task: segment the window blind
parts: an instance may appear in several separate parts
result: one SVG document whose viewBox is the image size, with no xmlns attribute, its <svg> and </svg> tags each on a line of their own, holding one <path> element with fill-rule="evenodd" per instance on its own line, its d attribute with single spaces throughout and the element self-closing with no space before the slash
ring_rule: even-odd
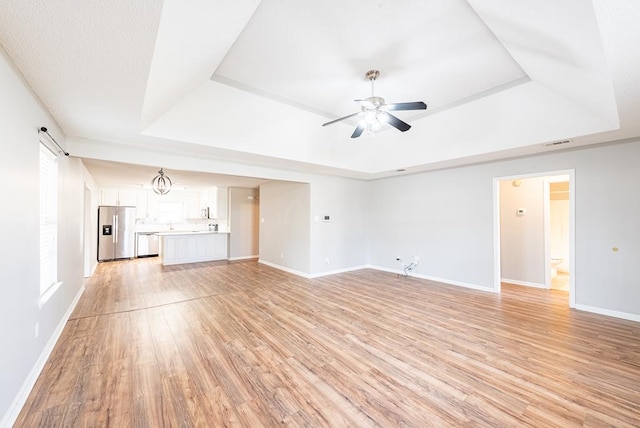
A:
<svg viewBox="0 0 640 428">
<path fill-rule="evenodd" d="M 40 143 L 40 156 L 39 160 L 40 214 L 40 293 L 43 294 L 53 285 L 57 282 L 57 216 L 58 206 L 57 202 L 58 198 L 58 167 L 56 154 L 42 143 Z"/>
</svg>

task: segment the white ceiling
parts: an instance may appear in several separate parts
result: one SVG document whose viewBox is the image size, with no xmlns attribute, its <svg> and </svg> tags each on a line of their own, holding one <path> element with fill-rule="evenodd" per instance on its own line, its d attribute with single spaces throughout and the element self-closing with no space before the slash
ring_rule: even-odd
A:
<svg viewBox="0 0 640 428">
<path fill-rule="evenodd" d="M 98 185 L 106 187 L 123 187 L 151 188 L 151 180 L 159 174 L 159 169 L 155 167 L 119 162 L 115 162 L 93 159 L 83 159 L 84 164 L 91 173 Z M 206 190 L 212 187 L 247 187 L 254 188 L 267 181 L 262 179 L 194 171 L 188 171 L 163 168 L 165 175 L 170 178 L 174 187 L 198 191 Z"/>
<path fill-rule="evenodd" d="M 639 39 L 640 2 L 621 0 L 543 0 L 535 2 L 464 0 L 366 0 L 307 2 L 292 0 L 206 0 L 87 1 L 58 0 L 49 2 L 16 1 L 0 2 L 0 42 L 68 137 L 71 152 L 78 147 L 85 153 L 106 142 L 152 149 L 159 146 L 176 152 L 228 156 L 251 163 L 370 179 L 396 174 L 397 168 L 411 172 L 549 150 L 544 143 L 571 138 L 573 147 L 640 136 L 640 52 L 635 45 Z M 425 101 L 430 108 L 421 112 L 396 112 L 414 127 L 404 134 L 390 127 L 374 137 L 350 138 L 355 122 L 347 121 L 321 128 L 323 122 L 358 111 L 355 99 L 371 95 L 364 73 L 371 68 L 382 71 L 374 89 L 389 102 Z"/>
</svg>

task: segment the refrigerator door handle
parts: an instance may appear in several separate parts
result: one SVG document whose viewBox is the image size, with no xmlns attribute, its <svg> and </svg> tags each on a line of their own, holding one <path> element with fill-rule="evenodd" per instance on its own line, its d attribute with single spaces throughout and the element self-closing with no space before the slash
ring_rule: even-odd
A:
<svg viewBox="0 0 640 428">
<path fill-rule="evenodd" d="M 118 227 L 118 216 L 114 214 L 113 219 L 114 229 L 112 234 L 114 243 L 117 243 Z"/>
</svg>

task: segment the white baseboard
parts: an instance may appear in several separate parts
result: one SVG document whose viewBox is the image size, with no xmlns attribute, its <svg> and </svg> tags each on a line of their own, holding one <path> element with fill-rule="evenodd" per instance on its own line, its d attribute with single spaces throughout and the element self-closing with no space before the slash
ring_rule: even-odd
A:
<svg viewBox="0 0 640 428">
<path fill-rule="evenodd" d="M 364 265 L 351 267 L 335 270 L 329 271 L 310 274 L 291 269 L 274 263 L 259 259 L 258 262 L 277 269 L 299 276 L 303 277 L 307 279 L 312 279 L 331 275 L 349 272 L 364 269 L 370 266 Z"/>
<path fill-rule="evenodd" d="M 262 259 L 259 259 L 258 262 L 260 263 L 276 269 L 280 270 L 299 276 L 310 279 L 310 275 L 296 270 L 285 267 L 271 262 L 266 261 Z"/>
<path fill-rule="evenodd" d="M 580 304 L 576 304 L 575 309 L 598 314 L 632 321 L 636 322 L 640 322 L 640 315 L 623 312 L 617 311 L 585 305 Z"/>
<path fill-rule="evenodd" d="M 509 283 L 511 284 L 531 287 L 545 289 L 549 289 L 549 287 L 544 284 L 537 283 L 524 281 L 516 280 L 505 278 L 501 278 L 501 282 Z"/>
<path fill-rule="evenodd" d="M 368 268 L 397 274 L 404 275 L 404 270 L 393 269 L 372 265 L 363 265 L 331 271 L 312 274 L 303 273 L 274 263 L 259 259 L 258 262 L 277 269 L 299 276 L 309 279 L 311 279 L 336 274 L 349 272 Z M 468 288 L 488 292 L 497 292 L 492 288 L 484 287 L 479 285 L 430 276 L 412 273 L 409 276 L 423 279 Z"/>
<path fill-rule="evenodd" d="M 486 292 L 496 293 L 497 291 L 492 287 L 487 287 L 471 283 L 453 280 L 410 272 L 409 276 L 421 279 L 462 287 Z M 382 267 L 380 266 L 370 265 L 366 267 L 373 269 L 397 274 L 404 275 L 404 271 L 400 269 L 394 269 Z"/>
<path fill-rule="evenodd" d="M 363 265 L 361 266 L 357 266 L 351 267 L 335 270 L 317 273 L 311 274 L 307 277 L 312 278 L 317 278 L 331 275 L 349 272 L 360 270 L 367 268 L 368 266 Z"/>
<path fill-rule="evenodd" d="M 254 255 L 252 256 L 233 257 L 227 259 L 230 261 L 235 261 L 253 259 L 257 259 L 260 257 L 257 255 Z"/>
<path fill-rule="evenodd" d="M 57 326 L 30 372 L 26 378 L 8 410 L 0 422 L 0 428 L 10 427 L 14 424 L 29 396 L 52 351 L 78 302 L 85 289 L 84 284 L 80 289 L 66 312 Z"/>
</svg>

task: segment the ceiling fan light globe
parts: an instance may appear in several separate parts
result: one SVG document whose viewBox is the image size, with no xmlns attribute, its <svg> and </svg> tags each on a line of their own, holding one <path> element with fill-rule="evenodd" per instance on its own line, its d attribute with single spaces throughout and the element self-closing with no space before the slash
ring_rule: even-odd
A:
<svg viewBox="0 0 640 428">
<path fill-rule="evenodd" d="M 370 125 L 377 121 L 377 115 L 375 110 L 370 110 L 365 113 L 364 120 L 366 124 Z"/>
</svg>

